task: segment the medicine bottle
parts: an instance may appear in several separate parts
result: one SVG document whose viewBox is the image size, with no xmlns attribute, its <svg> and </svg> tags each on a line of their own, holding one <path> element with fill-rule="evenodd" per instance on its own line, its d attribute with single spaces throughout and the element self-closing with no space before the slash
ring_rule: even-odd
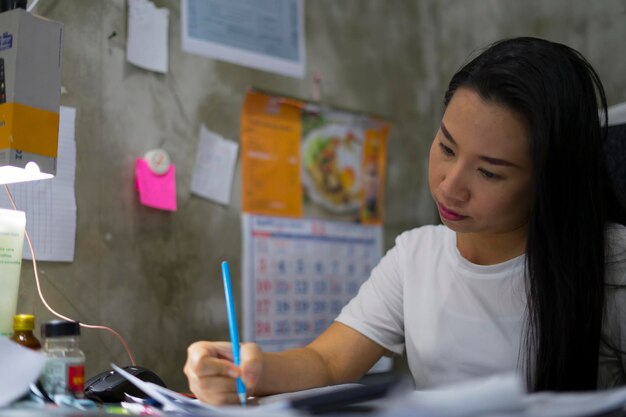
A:
<svg viewBox="0 0 626 417">
<path fill-rule="evenodd" d="M 14 331 L 11 341 L 12 340 L 21 345 L 34 350 L 38 350 L 42 347 L 40 343 L 33 333 L 35 318 L 33 315 L 25 314 L 14 315 L 13 327 Z"/>
<path fill-rule="evenodd" d="M 69 321 L 53 320 L 42 325 L 41 332 L 44 342 L 43 350 L 48 358 L 41 376 L 41 381 L 46 392 L 51 396 L 62 395 L 70 395 L 80 398 L 84 396 L 84 374 L 85 354 L 80 350 L 78 339 L 80 332 L 79 322 Z"/>
</svg>

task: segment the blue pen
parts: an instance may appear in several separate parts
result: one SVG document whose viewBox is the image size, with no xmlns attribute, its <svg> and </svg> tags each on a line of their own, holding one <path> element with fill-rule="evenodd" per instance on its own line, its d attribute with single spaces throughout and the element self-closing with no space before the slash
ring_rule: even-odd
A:
<svg viewBox="0 0 626 417">
<path fill-rule="evenodd" d="M 235 365 L 240 366 L 240 348 L 236 314 L 233 297 L 229 266 L 228 261 L 223 261 L 221 264 L 227 310 L 230 336 L 233 352 L 233 361 Z M 242 405 L 246 406 L 246 388 L 241 378 L 239 377 L 236 379 L 238 396 Z"/>
</svg>

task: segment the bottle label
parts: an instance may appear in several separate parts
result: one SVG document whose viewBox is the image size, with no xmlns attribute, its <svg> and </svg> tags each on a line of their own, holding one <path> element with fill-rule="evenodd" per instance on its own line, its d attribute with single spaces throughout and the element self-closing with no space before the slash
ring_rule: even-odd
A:
<svg viewBox="0 0 626 417">
<path fill-rule="evenodd" d="M 78 365 L 68 366 L 68 390 L 76 396 L 82 396 L 84 389 L 84 364 Z"/>
<path fill-rule="evenodd" d="M 82 398 L 84 387 L 84 363 L 78 363 L 61 359 L 48 359 L 45 367 L 42 373 L 41 378 L 43 386 L 47 393 L 51 395 L 61 395 L 72 394 Z"/>
</svg>

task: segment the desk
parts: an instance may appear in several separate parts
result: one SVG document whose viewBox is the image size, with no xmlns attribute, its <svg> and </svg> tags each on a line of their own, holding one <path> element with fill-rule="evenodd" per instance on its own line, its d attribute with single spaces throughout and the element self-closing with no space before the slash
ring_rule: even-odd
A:
<svg viewBox="0 0 626 417">
<path fill-rule="evenodd" d="M 116 417 L 123 416 L 120 414 L 111 414 L 101 411 L 94 410 L 90 411 L 84 411 L 72 409 L 64 409 L 30 410 L 22 409 L 18 410 L 10 409 L 0 409 L 0 417 Z M 359 412 L 355 408 L 354 412 L 346 413 L 348 412 L 323 414 L 320 416 L 327 417 L 341 417 L 364 416 L 370 416 L 383 417 L 379 414 L 368 412 Z M 191 414 L 184 414 L 168 413 L 167 417 L 191 417 Z M 289 417 L 300 416 L 304 417 L 312 415 L 303 413 L 289 414 Z M 226 417 L 237 417 L 231 412 L 227 414 L 222 415 Z M 242 415 L 251 417 L 255 414 L 250 414 L 242 413 Z M 273 414 L 263 414 L 263 417 L 268 417 Z M 616 415 L 607 417 L 622 417 Z M 126 416 L 132 416 L 130 413 Z M 280 414 L 276 414 L 278 417 Z M 596 416 L 603 417 L 605 416 Z"/>
<path fill-rule="evenodd" d="M 18 410 L 10 409 L 0 409 L 0 417 L 109 417 L 120 416 L 120 414 L 111 414 L 100 411 L 85 411 L 69 409 L 29 410 L 24 409 Z M 378 412 L 359 412 L 355 409 L 354 412 L 331 413 L 318 415 L 324 417 L 355 417 L 359 416 L 382 417 L 424 417 L 424 414 L 416 410 L 404 410 L 399 415 L 396 411 L 388 414 L 384 411 Z M 621 409 L 597 414 L 593 414 L 593 417 L 626 417 L 626 409 Z M 505 414 L 497 414 L 503 417 L 532 417 L 532 414 L 522 413 L 516 414 L 517 413 Z M 167 417 L 192 417 L 188 414 L 184 414 L 168 413 Z M 312 415 L 301 413 L 293 413 L 288 417 L 303 417 Z M 226 417 L 236 417 L 232 412 L 224 415 Z M 244 416 L 253 417 L 254 414 L 241 413 Z M 263 414 L 263 417 L 271 416 L 273 414 Z M 473 417 L 480 417 L 480 415 L 474 415 Z M 495 414 L 489 413 L 489 417 Z M 429 417 L 433 414 L 428 414 Z"/>
<path fill-rule="evenodd" d="M 362 402 L 351 402 L 350 410 L 343 411 L 341 402 L 350 396 L 350 388 L 320 392 L 300 398 L 307 399 L 317 398 L 317 405 L 331 404 L 335 405 L 331 412 L 321 415 L 322 417 L 349 416 L 392 417 L 423 417 L 436 415 L 442 417 L 476 417 L 497 415 L 501 417 L 526 417 L 543 416 L 580 417 L 626 417 L 626 386 L 602 391 L 556 393 L 552 392 L 526 393 L 506 388 L 507 382 L 512 382 L 516 378 L 491 378 L 482 382 L 477 381 L 453 388 L 425 391 L 414 391 L 412 387 L 401 387 L 382 398 L 370 397 L 351 398 Z M 216 409 L 197 409 L 188 403 L 190 414 L 167 412 L 166 417 L 192 416 L 261 417 L 299 417 L 310 416 L 304 408 L 297 410 L 288 407 L 285 398 L 275 398 L 277 402 L 269 401 L 261 407 L 250 406 L 245 409 L 237 407 L 228 407 Z M 0 417 L 99 417 L 120 415 L 109 413 L 103 410 L 45 409 L 6 408 L 0 410 Z M 323 395 L 343 393 L 342 401 L 323 401 Z M 294 397 L 290 398 L 292 406 L 297 405 Z M 363 390 L 353 390 L 353 395 Z M 494 387 L 492 383 L 497 383 L 499 387 Z M 299 393 L 306 394 L 306 390 Z"/>
<path fill-rule="evenodd" d="M 0 409 L 0 417 L 75 417 L 102 417 L 121 416 L 118 414 L 109 414 L 98 410 L 84 411 L 73 409 L 12 409 L 9 408 L 5 409 Z"/>
</svg>

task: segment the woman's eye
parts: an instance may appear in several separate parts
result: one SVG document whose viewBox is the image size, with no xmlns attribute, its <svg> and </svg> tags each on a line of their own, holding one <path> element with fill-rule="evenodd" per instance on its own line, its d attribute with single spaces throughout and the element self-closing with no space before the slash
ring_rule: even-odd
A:
<svg viewBox="0 0 626 417">
<path fill-rule="evenodd" d="M 483 175 L 482 176 L 488 179 L 498 179 L 501 177 L 498 175 L 493 173 L 482 168 L 479 168 L 479 172 Z"/>
<path fill-rule="evenodd" d="M 454 155 L 454 151 L 452 149 L 440 142 L 439 144 L 441 149 L 444 154 L 448 156 L 452 156 Z"/>
</svg>

